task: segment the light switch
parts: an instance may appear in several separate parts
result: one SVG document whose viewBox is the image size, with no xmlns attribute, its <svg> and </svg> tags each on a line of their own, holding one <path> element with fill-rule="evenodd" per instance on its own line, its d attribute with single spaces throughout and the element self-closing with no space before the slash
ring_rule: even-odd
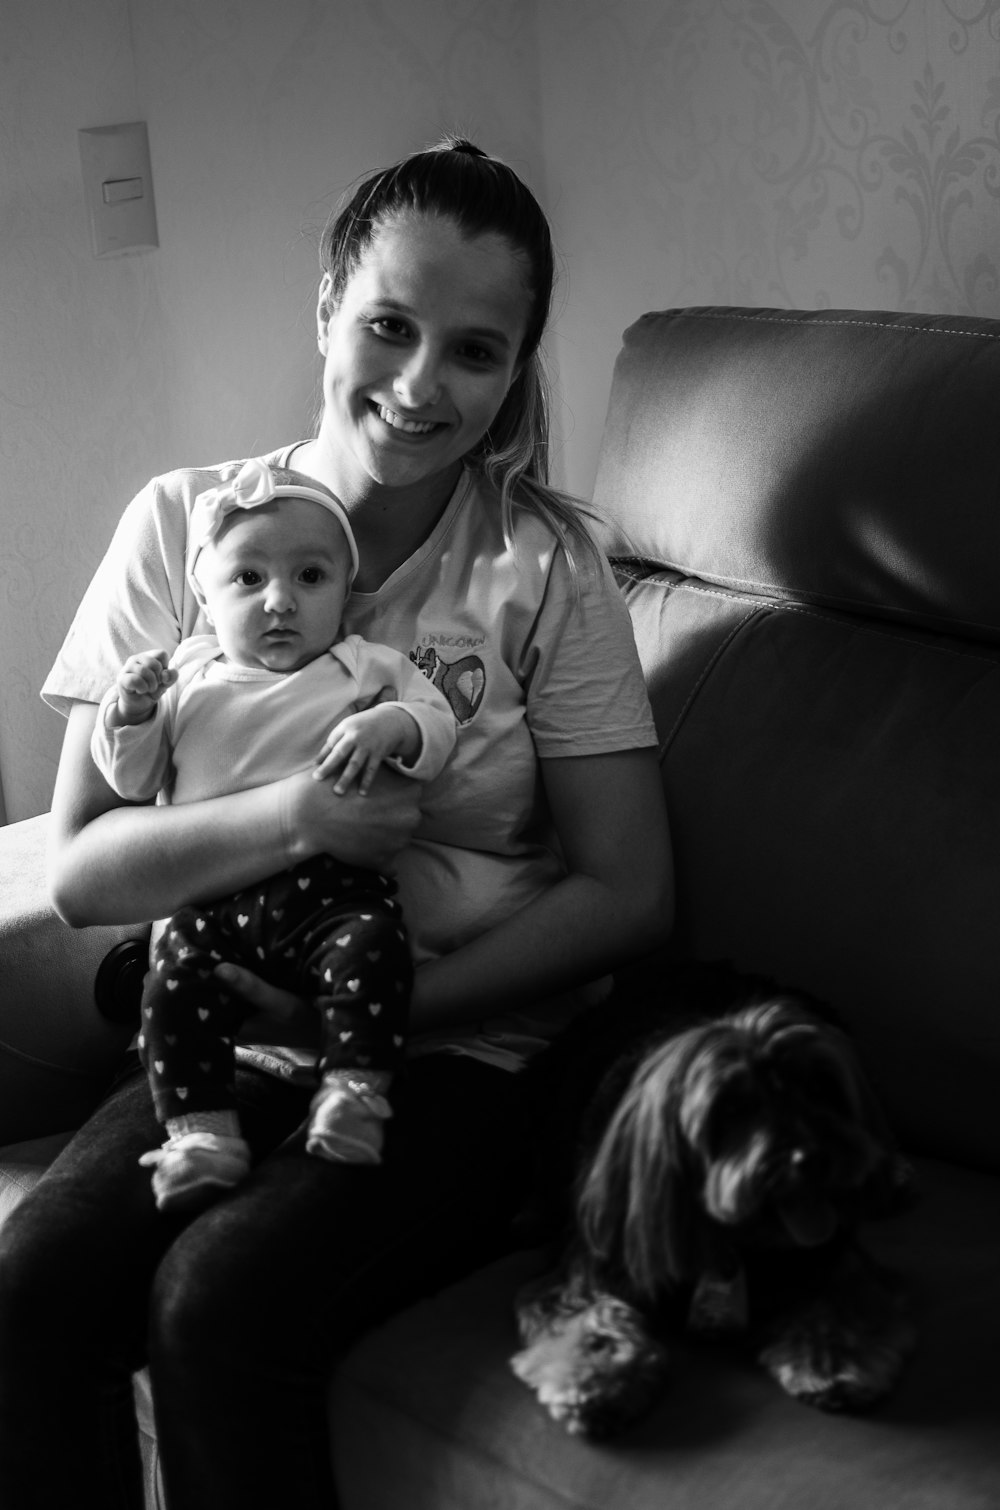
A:
<svg viewBox="0 0 1000 1510">
<path fill-rule="evenodd" d="M 158 240 L 146 123 L 135 122 L 121 125 L 83 129 L 78 132 L 85 194 L 94 256 L 103 257 L 156 247 Z"/>
<path fill-rule="evenodd" d="M 104 181 L 102 185 L 102 196 L 105 204 L 116 204 L 131 200 L 140 199 L 144 196 L 145 188 L 143 179 L 138 177 L 120 180 Z"/>
</svg>

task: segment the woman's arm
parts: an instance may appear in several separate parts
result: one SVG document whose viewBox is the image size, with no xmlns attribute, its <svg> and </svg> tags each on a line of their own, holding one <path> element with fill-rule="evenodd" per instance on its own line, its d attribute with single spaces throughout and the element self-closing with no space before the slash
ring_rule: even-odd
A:
<svg viewBox="0 0 1000 1510">
<path fill-rule="evenodd" d="M 569 873 L 539 899 L 453 953 L 418 970 L 411 1009 L 414 1031 L 426 1031 L 482 1018 L 504 1009 L 561 993 L 665 942 L 673 921 L 673 864 L 665 802 L 655 749 L 637 749 L 617 753 L 541 760 L 542 777 Z"/>
<path fill-rule="evenodd" d="M 334 794 L 332 783 L 313 781 L 308 770 L 267 786 L 195 803 L 174 806 L 126 805 L 101 777 L 90 755 L 90 741 L 97 712 L 96 704 L 78 703 L 71 709 L 53 796 L 49 852 L 49 883 L 54 906 L 64 920 L 76 928 L 101 923 L 142 922 L 167 915 L 188 902 L 231 893 L 316 853 L 330 852 L 347 862 L 389 870 L 419 821 L 418 785 L 390 771 L 382 772 L 367 796 Z"/>
<path fill-rule="evenodd" d="M 542 760 L 543 779 L 568 868 L 567 875 L 539 898 L 469 944 L 417 970 L 410 1010 L 413 1030 L 425 1032 L 478 1021 L 516 1005 L 559 994 L 665 942 L 673 921 L 673 862 L 665 804 L 655 749 L 643 749 L 603 755 Z M 296 1035 L 295 1025 L 304 1015 L 301 1001 L 241 967 L 225 965 L 218 972 L 258 1015 L 245 1024 L 241 1037 L 257 1041 L 314 1042 L 315 1032 Z"/>
</svg>

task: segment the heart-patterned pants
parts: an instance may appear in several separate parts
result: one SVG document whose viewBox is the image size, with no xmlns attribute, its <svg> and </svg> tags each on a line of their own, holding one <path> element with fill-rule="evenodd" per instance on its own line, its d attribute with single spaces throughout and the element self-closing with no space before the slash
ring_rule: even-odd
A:
<svg viewBox="0 0 1000 1510">
<path fill-rule="evenodd" d="M 373 871 L 353 868 L 322 854 L 225 899 L 181 909 L 171 918 L 154 951 L 154 961 L 144 987 L 139 1047 L 160 1121 L 190 1113 L 233 1108 L 234 1038 L 250 1008 L 242 998 L 226 990 L 213 974 L 221 962 L 243 965 L 268 981 L 314 1002 L 320 1022 L 320 1075 L 331 1069 L 394 1069 L 403 1055 L 413 965 L 392 880 Z"/>
</svg>

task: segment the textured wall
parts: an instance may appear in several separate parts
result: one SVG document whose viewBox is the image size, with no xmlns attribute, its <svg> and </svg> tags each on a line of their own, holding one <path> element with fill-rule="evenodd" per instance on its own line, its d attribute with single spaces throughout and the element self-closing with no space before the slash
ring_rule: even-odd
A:
<svg viewBox="0 0 1000 1510">
<path fill-rule="evenodd" d="M 91 256 L 82 199 L 77 127 L 136 119 L 137 105 L 125 0 L 4 0 L 0 54 L 0 774 L 9 818 L 31 815 L 47 805 L 62 723 L 41 706 L 37 691 L 65 625 L 67 605 L 77 593 L 147 457 L 167 455 L 170 441 L 161 357 L 163 328 L 154 265 L 147 257 L 101 262 Z"/>
<path fill-rule="evenodd" d="M 3 0 L 0 58 L 0 781 L 8 818 L 26 817 L 48 806 L 63 726 L 37 692 L 86 583 L 128 498 L 155 470 L 250 452 L 308 432 L 315 396 L 315 233 L 340 193 L 357 175 L 453 128 L 466 129 L 508 156 L 542 192 L 535 0 L 210 0 Z M 91 256 L 81 188 L 77 129 L 134 119 L 148 121 L 160 240 L 160 250 L 106 261 Z"/>
<path fill-rule="evenodd" d="M 570 270 L 557 347 L 565 399 L 566 471 L 571 486 L 589 492 L 614 352 L 624 326 L 646 309 L 710 303 L 807 308 L 828 306 L 1000 314 L 1000 0 L 540 0 L 547 154 L 557 230 Z"/>
</svg>

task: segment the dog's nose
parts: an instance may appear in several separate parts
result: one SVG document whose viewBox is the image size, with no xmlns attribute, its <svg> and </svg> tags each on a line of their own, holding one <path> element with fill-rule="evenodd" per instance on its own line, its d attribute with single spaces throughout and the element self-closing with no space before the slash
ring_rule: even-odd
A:
<svg viewBox="0 0 1000 1510">
<path fill-rule="evenodd" d="M 792 1149 L 790 1156 L 791 1173 L 798 1180 L 816 1180 L 828 1172 L 830 1165 L 828 1156 L 824 1150 L 811 1146 L 798 1145 Z"/>
</svg>

